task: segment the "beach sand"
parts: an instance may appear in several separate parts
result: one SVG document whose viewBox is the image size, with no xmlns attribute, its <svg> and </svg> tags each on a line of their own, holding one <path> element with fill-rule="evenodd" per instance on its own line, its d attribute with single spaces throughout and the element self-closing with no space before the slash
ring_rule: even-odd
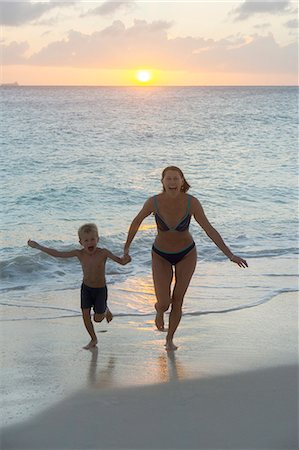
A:
<svg viewBox="0 0 299 450">
<path fill-rule="evenodd" d="M 179 348 L 176 352 L 168 353 L 163 348 L 165 334 L 154 330 L 153 317 L 116 317 L 111 324 L 101 323 L 97 328 L 99 340 L 98 348 L 88 352 L 81 347 L 88 342 L 80 317 L 8 322 L 1 322 L 2 354 L 2 420 L 1 449 L 132 449 L 280 449 L 298 449 L 297 425 L 298 421 L 298 299 L 296 293 L 280 294 L 266 304 L 229 313 L 197 316 L 183 316 L 175 341 Z"/>
</svg>

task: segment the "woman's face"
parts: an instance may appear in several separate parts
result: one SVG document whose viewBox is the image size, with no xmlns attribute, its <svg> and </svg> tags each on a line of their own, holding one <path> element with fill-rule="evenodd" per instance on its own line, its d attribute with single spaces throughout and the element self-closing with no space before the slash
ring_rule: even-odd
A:
<svg viewBox="0 0 299 450">
<path fill-rule="evenodd" d="M 178 171 L 174 170 L 167 170 L 162 181 L 164 188 L 167 193 L 176 194 L 180 193 L 181 192 L 181 188 L 183 185 L 183 179 Z"/>
</svg>

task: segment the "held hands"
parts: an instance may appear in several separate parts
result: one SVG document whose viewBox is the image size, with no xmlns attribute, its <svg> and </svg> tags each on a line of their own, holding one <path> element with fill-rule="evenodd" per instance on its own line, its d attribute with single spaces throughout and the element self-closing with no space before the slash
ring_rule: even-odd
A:
<svg viewBox="0 0 299 450">
<path fill-rule="evenodd" d="M 124 254 L 124 256 L 120 259 L 122 260 L 122 264 L 125 265 L 129 263 L 130 261 L 131 263 L 131 256 L 130 258 L 129 254 Z"/>
<path fill-rule="evenodd" d="M 230 257 L 230 260 L 235 263 L 238 264 L 239 267 L 244 267 L 242 268 L 248 267 L 248 265 L 246 261 L 247 260 L 242 259 L 242 258 L 235 255 L 232 255 L 232 257 Z"/>
</svg>

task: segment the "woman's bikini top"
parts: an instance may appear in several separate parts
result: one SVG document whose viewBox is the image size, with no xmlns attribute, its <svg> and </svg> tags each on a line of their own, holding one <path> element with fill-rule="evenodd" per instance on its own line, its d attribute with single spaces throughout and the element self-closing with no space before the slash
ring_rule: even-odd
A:
<svg viewBox="0 0 299 450">
<path fill-rule="evenodd" d="M 156 225 L 157 223 L 157 228 L 161 231 L 176 231 L 181 232 L 185 231 L 189 229 L 190 221 L 191 221 L 190 208 L 190 204 L 191 198 L 189 194 L 188 196 L 188 200 L 187 211 L 183 218 L 180 221 L 175 227 L 169 227 L 165 222 L 161 216 L 160 216 L 157 204 L 156 196 L 154 196 L 155 217 Z"/>
</svg>

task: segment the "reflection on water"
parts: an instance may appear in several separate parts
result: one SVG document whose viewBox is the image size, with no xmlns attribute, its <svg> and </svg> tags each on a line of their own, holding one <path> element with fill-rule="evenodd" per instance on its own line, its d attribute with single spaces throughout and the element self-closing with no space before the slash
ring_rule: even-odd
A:
<svg viewBox="0 0 299 450">
<path fill-rule="evenodd" d="M 166 354 L 162 354 L 158 357 L 158 361 L 160 372 L 160 381 L 164 382 L 183 379 L 186 377 L 186 372 L 181 362 L 177 358 L 175 352 L 170 351 L 164 353 Z"/>
<path fill-rule="evenodd" d="M 187 379 L 194 376 L 193 365 L 184 350 L 184 343 L 179 344 L 181 351 L 166 351 L 164 346 L 166 334 L 155 329 L 154 320 L 126 320 L 121 318 L 113 321 L 108 332 L 102 335 L 98 346 L 82 353 L 82 363 L 84 359 L 85 376 L 82 374 L 85 379 L 84 383 L 88 386 L 96 389 L 115 388 L 149 385 Z"/>
<path fill-rule="evenodd" d="M 155 300 L 156 302 L 153 283 L 151 274 L 144 276 L 137 276 L 131 277 L 126 280 L 116 289 L 112 286 L 110 288 L 110 304 L 113 310 L 126 315 L 131 313 L 140 315 L 141 314 L 153 314 Z"/>
<path fill-rule="evenodd" d="M 129 359 L 125 362 L 121 357 L 109 356 L 101 357 L 98 347 L 96 347 L 89 350 L 91 356 L 87 378 L 87 385 L 92 388 L 101 389 L 112 387 L 139 385 L 146 384 L 165 383 L 186 378 L 187 373 L 183 365 L 174 352 L 168 352 L 162 353 L 157 357 L 146 357 L 142 358 L 135 351 L 131 352 Z"/>
<path fill-rule="evenodd" d="M 99 351 L 98 347 L 95 347 L 88 350 L 91 352 L 91 357 L 89 369 L 88 380 L 88 386 L 96 388 L 106 388 L 114 385 L 114 377 L 113 377 L 115 366 L 116 357 L 111 356 L 104 367 L 98 367 L 98 357 Z"/>
</svg>

